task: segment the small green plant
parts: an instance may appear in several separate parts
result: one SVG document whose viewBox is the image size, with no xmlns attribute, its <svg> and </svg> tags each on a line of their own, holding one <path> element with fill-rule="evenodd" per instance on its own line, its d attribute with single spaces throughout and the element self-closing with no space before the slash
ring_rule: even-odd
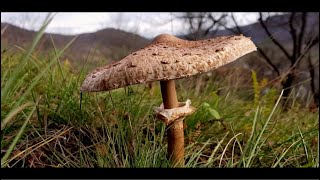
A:
<svg viewBox="0 0 320 180">
<path fill-rule="evenodd" d="M 212 117 L 212 118 L 217 119 L 221 119 L 221 117 L 217 110 L 216 109 L 218 108 L 219 104 L 219 97 L 216 92 L 217 91 L 214 91 L 211 93 L 212 97 L 212 105 L 208 104 L 210 103 L 204 102 L 202 105 L 205 109 L 208 113 L 209 112 Z"/>
<path fill-rule="evenodd" d="M 259 106 L 264 109 L 264 114 L 269 114 L 271 111 L 273 106 L 277 99 L 278 94 L 279 96 L 278 90 L 272 87 L 266 87 L 269 82 L 268 83 L 268 79 L 264 78 L 259 82 L 257 78 L 256 72 L 253 69 L 252 71 L 251 77 L 253 83 L 252 83 L 254 95 L 253 103 L 253 107 L 257 107 Z M 261 92 L 265 91 L 264 92 L 264 93 Z"/>
</svg>

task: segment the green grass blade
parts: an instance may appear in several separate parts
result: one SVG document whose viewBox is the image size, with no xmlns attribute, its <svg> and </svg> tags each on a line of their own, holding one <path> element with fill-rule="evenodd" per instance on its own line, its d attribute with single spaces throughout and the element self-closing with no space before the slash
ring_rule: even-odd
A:
<svg viewBox="0 0 320 180">
<path fill-rule="evenodd" d="M 25 120 L 17 135 L 15 137 L 13 141 L 10 145 L 7 151 L 1 160 L 1 167 L 5 167 L 7 164 L 7 160 L 11 154 L 16 145 L 21 137 L 25 129 L 27 124 L 29 121 L 29 120 L 33 114 L 36 109 L 36 106 L 34 106 L 32 110 L 29 114 L 27 118 Z"/>
<path fill-rule="evenodd" d="M 8 92 L 14 84 L 14 81 L 16 81 L 20 71 L 21 71 L 26 64 L 30 56 L 43 35 L 45 31 L 45 30 L 51 21 L 52 21 L 53 17 L 49 16 L 51 14 L 49 14 L 45 20 L 43 25 L 41 27 L 33 41 L 28 53 L 24 58 L 14 70 L 11 77 L 7 82 L 3 88 L 1 90 L 1 102 L 2 104 L 6 97 L 8 93 Z"/>
<path fill-rule="evenodd" d="M 255 155 L 257 148 L 257 147 L 260 142 L 260 140 L 263 134 L 266 129 L 266 128 L 268 125 L 269 121 L 270 121 L 273 114 L 274 114 L 275 110 L 277 107 L 280 101 L 284 91 L 282 90 L 280 95 L 274 107 L 267 120 L 264 124 L 262 129 L 261 130 L 259 135 L 258 138 L 257 138 L 252 150 L 251 151 L 247 164 L 247 166 L 250 166 L 252 162 L 253 158 Z"/>
<path fill-rule="evenodd" d="M 299 142 L 301 140 L 299 140 L 295 142 L 288 147 L 285 151 L 286 152 L 283 152 L 277 161 L 272 167 L 274 168 L 278 166 L 278 165 L 286 154 L 287 154 L 291 147 Z"/>
</svg>

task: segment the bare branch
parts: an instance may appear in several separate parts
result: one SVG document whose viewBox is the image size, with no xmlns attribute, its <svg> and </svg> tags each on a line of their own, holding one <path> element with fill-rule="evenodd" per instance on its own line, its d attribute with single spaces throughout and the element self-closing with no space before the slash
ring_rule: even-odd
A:
<svg viewBox="0 0 320 180">
<path fill-rule="evenodd" d="M 315 68 L 313 64 L 312 65 L 312 60 L 310 54 L 308 57 L 308 67 L 310 75 L 311 80 L 310 82 L 311 90 L 314 98 L 314 102 L 318 108 L 319 106 L 319 89 L 318 92 L 316 92 L 315 81 L 314 83 L 315 75 Z"/>
<path fill-rule="evenodd" d="M 241 33 L 242 32 L 235 18 L 233 13 L 231 13 L 231 17 L 233 21 L 238 32 L 239 33 Z"/>
<path fill-rule="evenodd" d="M 234 34 L 240 34 L 242 33 L 235 30 L 232 28 L 227 27 L 225 24 L 219 24 L 227 30 L 233 33 Z"/>
<path fill-rule="evenodd" d="M 307 46 L 306 47 L 300 54 L 298 58 L 298 59 L 302 59 L 304 56 L 305 55 L 309 52 L 310 49 L 312 49 L 312 47 L 319 43 L 319 33 L 318 35 L 307 42 Z"/>
<path fill-rule="evenodd" d="M 307 21 L 307 13 L 305 12 L 303 12 L 301 18 L 302 23 L 298 39 L 298 53 L 301 54 L 302 48 L 302 43 L 304 42 L 302 42 L 304 34 L 305 34 L 305 29 Z"/>
<path fill-rule="evenodd" d="M 277 45 L 289 60 L 291 60 L 292 57 L 291 57 L 287 51 L 273 36 L 267 27 L 262 18 L 262 14 L 263 13 L 259 12 L 260 18 L 259 16 L 259 21 L 265 31 L 271 39 L 273 43 Z"/>
<path fill-rule="evenodd" d="M 233 14 L 233 13 L 231 14 L 233 23 L 235 24 L 236 30 L 233 29 L 235 28 L 231 28 L 227 27 L 224 23 L 219 22 L 219 26 L 220 25 L 226 29 L 227 30 L 233 33 L 234 34 L 243 34 Z"/>
<path fill-rule="evenodd" d="M 290 68 L 289 68 L 285 74 L 288 74 L 292 72 L 290 71 L 293 71 L 299 63 L 302 58 L 303 60 L 303 58 L 309 51 L 312 47 L 319 43 L 319 35 L 314 36 L 309 42 L 308 42 L 306 47 L 297 59 L 294 64 L 292 64 Z"/>
<path fill-rule="evenodd" d="M 271 68 L 272 66 L 272 69 L 276 72 L 279 77 L 281 74 L 278 68 L 273 64 L 271 60 L 261 48 L 259 48 L 257 49 L 260 54 L 262 55 L 265 60 L 270 66 Z"/>
<path fill-rule="evenodd" d="M 290 18 L 289 22 L 290 32 L 293 42 L 293 50 L 291 58 L 292 57 L 290 60 L 291 62 L 291 65 L 294 64 L 297 58 L 297 37 L 296 30 L 293 24 L 293 21 L 295 17 L 295 12 L 292 12 Z"/>
<path fill-rule="evenodd" d="M 224 28 L 224 23 L 221 21 L 227 17 L 227 14 L 223 14 L 217 19 L 215 19 L 211 13 L 210 13 L 208 17 L 210 20 L 211 18 L 211 26 L 205 31 L 205 35 L 207 35 L 210 31 L 212 29 L 218 24 L 223 26 Z M 218 28 L 215 28 L 215 29 L 213 33 L 214 34 L 217 32 Z"/>
<path fill-rule="evenodd" d="M 263 58 L 269 66 L 270 67 L 276 72 L 279 77 L 281 74 L 279 70 L 273 63 L 271 60 L 263 50 L 259 46 L 257 50 L 261 54 Z M 236 34 L 238 33 L 239 34 L 244 34 L 238 24 L 235 18 L 233 13 L 232 12 L 232 17 L 231 17 L 234 24 L 235 24 L 236 30 L 234 30 L 231 28 L 229 28 L 223 25 L 224 28 Z"/>
<path fill-rule="evenodd" d="M 182 15 L 177 18 L 179 18 L 183 20 L 188 24 L 189 28 L 189 36 L 188 34 L 186 38 L 191 39 L 197 39 L 202 38 L 208 35 L 208 34 L 212 34 L 216 33 L 220 24 L 224 19 L 227 15 L 224 13 L 220 14 L 220 15 L 209 12 L 203 12 L 195 13 L 187 12 L 182 14 Z"/>
<path fill-rule="evenodd" d="M 211 30 L 211 34 L 215 35 L 214 34 L 218 31 L 218 25 L 223 24 L 225 23 L 221 23 L 226 16 L 226 14 L 223 14 L 218 18 L 217 19 L 215 15 L 214 17 L 212 13 L 207 13 L 207 14 L 204 20 L 206 21 L 210 21 L 211 23 L 204 31 L 203 35 L 205 36 L 209 34 Z"/>
</svg>

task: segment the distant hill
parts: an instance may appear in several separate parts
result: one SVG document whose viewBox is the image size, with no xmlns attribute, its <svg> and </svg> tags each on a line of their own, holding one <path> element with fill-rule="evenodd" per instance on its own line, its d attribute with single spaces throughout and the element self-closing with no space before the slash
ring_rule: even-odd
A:
<svg viewBox="0 0 320 180">
<path fill-rule="evenodd" d="M 112 60 L 116 60 L 124 56 L 130 52 L 137 50 L 143 47 L 148 44 L 150 40 L 135 34 L 111 28 L 107 28 L 93 33 L 86 33 L 78 35 L 76 39 L 64 54 L 69 59 L 72 61 L 83 61 L 89 58 L 91 60 L 97 60 L 102 58 L 106 58 Z M 1 37 L 1 44 L 10 49 L 19 50 L 13 46 L 17 45 L 24 48 L 28 48 L 37 33 L 34 31 L 23 29 L 13 25 L 6 23 L 1 23 L 1 30 L 5 30 L 4 31 Z M 37 47 L 43 52 L 52 52 L 53 48 L 52 39 L 54 43 L 56 48 L 61 49 L 65 47 L 72 39 L 77 36 L 71 35 L 65 35 L 49 33 L 45 33 Z"/>
</svg>

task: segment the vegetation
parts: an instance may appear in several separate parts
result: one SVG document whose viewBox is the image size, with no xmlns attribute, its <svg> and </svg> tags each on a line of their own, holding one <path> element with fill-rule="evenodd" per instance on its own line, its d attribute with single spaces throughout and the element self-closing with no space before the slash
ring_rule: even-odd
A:
<svg viewBox="0 0 320 180">
<path fill-rule="evenodd" d="M 67 60 L 59 59 L 73 41 L 66 45 L 64 49 L 55 49 L 52 56 L 42 57 L 33 53 L 36 46 L 46 26 L 51 20 L 49 16 L 43 27 L 37 35 L 29 51 L 21 49 L 21 53 L 2 52 L 1 59 L 1 167 L 170 167 L 167 157 L 166 132 L 165 125 L 154 117 L 153 107 L 161 105 L 160 87 L 156 85 L 152 88 L 142 85 L 137 85 L 108 92 L 80 94 L 79 88 L 89 69 L 84 66 L 78 69 L 74 69 Z M 177 87 L 179 101 L 191 99 L 193 106 L 197 107 L 197 111 L 185 119 L 186 149 L 186 167 L 319 167 L 319 110 L 312 111 L 294 100 L 290 109 L 283 109 L 280 104 L 283 92 L 273 88 L 263 91 L 268 81 L 267 79 L 258 80 L 256 72 L 252 72 L 252 82 L 250 87 L 243 87 L 232 84 L 231 77 L 219 79 L 217 74 L 213 74 L 200 94 L 196 96 L 194 90 L 194 85 L 183 80 L 177 80 Z"/>
</svg>

